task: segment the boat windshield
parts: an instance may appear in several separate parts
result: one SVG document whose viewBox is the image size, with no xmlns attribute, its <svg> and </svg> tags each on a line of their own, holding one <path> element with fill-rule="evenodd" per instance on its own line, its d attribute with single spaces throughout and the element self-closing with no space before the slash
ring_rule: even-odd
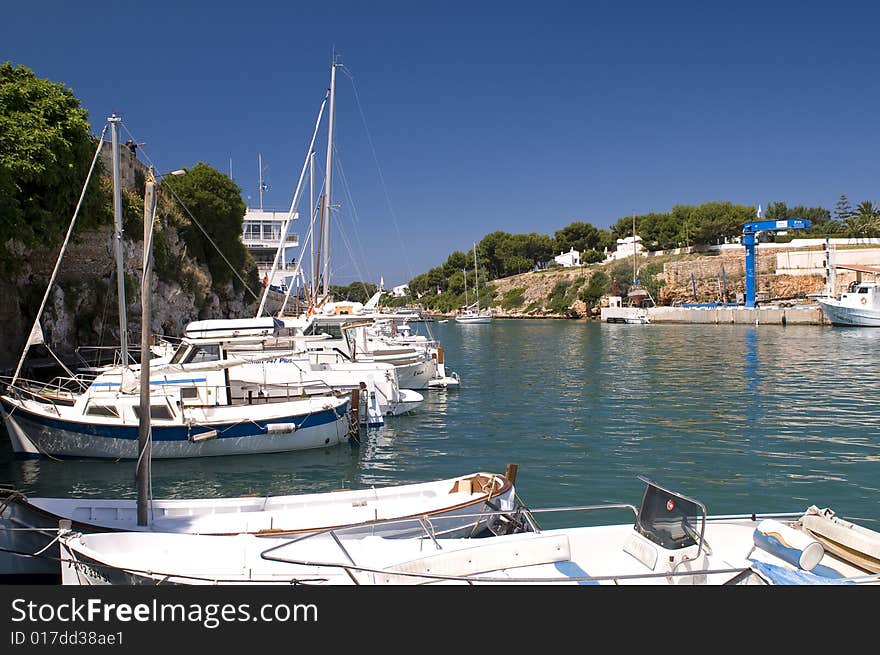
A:
<svg viewBox="0 0 880 655">
<path fill-rule="evenodd" d="M 647 486 L 635 525 L 636 531 L 663 548 L 673 550 L 685 548 L 697 544 L 699 520 L 705 515 L 699 504 L 680 495 L 661 488 L 649 482 Z"/>
<path fill-rule="evenodd" d="M 197 362 L 216 361 L 221 360 L 219 346 L 214 344 L 193 346 L 189 344 L 182 343 L 178 348 L 171 360 L 171 364 L 187 364 Z"/>
</svg>

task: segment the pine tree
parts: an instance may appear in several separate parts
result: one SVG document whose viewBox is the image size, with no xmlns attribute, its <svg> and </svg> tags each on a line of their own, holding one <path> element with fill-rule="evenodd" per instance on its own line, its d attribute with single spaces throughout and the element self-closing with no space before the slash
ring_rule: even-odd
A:
<svg viewBox="0 0 880 655">
<path fill-rule="evenodd" d="M 841 195 L 835 206 L 834 215 L 834 219 L 845 224 L 849 219 L 855 215 L 855 214 L 845 194 L 841 194 Z"/>
</svg>

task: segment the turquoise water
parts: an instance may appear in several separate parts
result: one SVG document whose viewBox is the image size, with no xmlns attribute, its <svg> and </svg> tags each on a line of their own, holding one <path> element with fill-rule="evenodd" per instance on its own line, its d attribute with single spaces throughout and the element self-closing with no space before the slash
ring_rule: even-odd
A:
<svg viewBox="0 0 880 655">
<path fill-rule="evenodd" d="M 423 391 L 427 401 L 411 415 L 389 418 L 384 427 L 365 434 L 361 445 L 297 453 L 153 462 L 152 488 L 155 497 L 213 497 L 249 494 L 287 494 L 427 481 L 482 470 L 503 472 L 508 463 L 518 464 L 517 489 L 524 502 L 535 507 L 640 501 L 642 485 L 636 478 L 640 473 L 703 502 L 713 514 L 801 511 L 813 503 L 880 530 L 880 417 L 878 353 L 880 329 L 723 325 L 630 325 L 544 320 L 497 320 L 491 325 L 424 324 L 443 344 L 448 371 L 457 371 L 463 380 L 459 389 Z M 35 496 L 135 497 L 134 466 L 132 462 L 15 461 L 5 432 L 0 446 L 0 480 Z M 554 515 L 541 522 L 546 527 L 587 521 Z"/>
</svg>

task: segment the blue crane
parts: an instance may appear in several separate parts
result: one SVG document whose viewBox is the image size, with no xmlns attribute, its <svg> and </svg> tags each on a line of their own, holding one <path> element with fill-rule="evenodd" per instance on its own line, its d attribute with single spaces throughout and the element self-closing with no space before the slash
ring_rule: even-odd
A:
<svg viewBox="0 0 880 655">
<path fill-rule="evenodd" d="M 755 308 L 756 304 L 755 252 L 758 233 L 766 231 L 777 232 L 792 229 L 804 229 L 810 227 L 811 223 L 808 219 L 792 218 L 791 219 L 758 221 L 745 223 L 743 227 L 742 242 L 746 249 L 745 272 L 745 284 L 746 288 L 745 307 Z"/>
</svg>

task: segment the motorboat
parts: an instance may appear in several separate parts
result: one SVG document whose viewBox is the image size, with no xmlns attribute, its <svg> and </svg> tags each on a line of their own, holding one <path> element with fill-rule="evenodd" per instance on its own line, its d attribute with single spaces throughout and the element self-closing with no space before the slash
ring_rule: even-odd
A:
<svg viewBox="0 0 880 655">
<path fill-rule="evenodd" d="M 862 281 L 853 283 L 848 290 L 837 297 L 830 296 L 817 298 L 817 301 L 829 322 L 835 326 L 853 326 L 880 327 L 880 285 L 875 282 Z"/>
<path fill-rule="evenodd" d="M 428 530 L 420 535 L 391 540 L 380 535 L 345 535 L 334 530 L 287 538 L 262 539 L 254 535 L 209 538 L 197 535 L 129 533 L 83 535 L 74 531 L 60 531 L 62 583 L 73 585 L 112 584 L 245 584 L 326 585 L 488 584 L 539 585 L 805 585 L 876 584 L 880 533 L 863 528 L 848 537 L 846 523 L 837 524 L 820 539 L 810 523 L 825 523 L 837 515 L 811 506 L 805 512 L 708 516 L 704 503 L 642 477 L 645 488 L 640 506 L 622 503 L 544 509 L 520 508 L 509 522 L 529 528 L 475 539 L 438 538 Z M 597 512 L 632 513 L 634 522 L 591 521 L 586 525 L 542 530 L 537 522 L 543 512 Z M 845 546 L 838 551 L 826 548 L 823 539 L 838 540 Z M 858 558 L 846 554 L 846 548 L 858 550 Z"/>
</svg>

